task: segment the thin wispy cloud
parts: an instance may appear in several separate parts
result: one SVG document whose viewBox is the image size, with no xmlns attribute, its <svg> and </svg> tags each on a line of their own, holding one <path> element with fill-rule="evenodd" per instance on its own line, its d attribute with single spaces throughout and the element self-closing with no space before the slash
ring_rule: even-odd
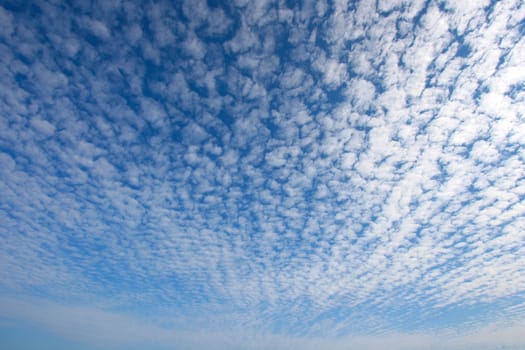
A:
<svg viewBox="0 0 525 350">
<path fill-rule="evenodd" d="M 126 346 L 127 340 L 178 348 L 271 348 L 376 349 L 395 342 L 401 349 L 422 348 L 446 349 L 525 346 L 518 337 L 525 315 L 525 117 L 525 8 L 520 1 L 407 1 L 303 2 L 263 1 L 102 2 L 4 1 L 0 3 L 0 298 L 0 318 L 29 323 L 63 337 L 97 345 Z M 99 327 L 106 329 L 96 340 L 81 335 Z M 58 316 L 39 317 L 53 308 Z M 67 319 L 80 318 L 69 328 Z"/>
</svg>

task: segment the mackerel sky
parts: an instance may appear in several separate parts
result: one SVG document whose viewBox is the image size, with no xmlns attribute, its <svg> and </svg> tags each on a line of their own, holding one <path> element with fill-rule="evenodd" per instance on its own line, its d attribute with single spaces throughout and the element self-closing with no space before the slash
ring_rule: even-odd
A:
<svg viewBox="0 0 525 350">
<path fill-rule="evenodd" d="M 490 1 L 378 0 L 348 1 L 170 1 L 0 0 L 0 348 L 13 350 L 46 349 L 249 350 L 253 349 L 360 350 L 385 349 L 525 349 L 525 42 L 525 4 L 519 0 Z"/>
</svg>

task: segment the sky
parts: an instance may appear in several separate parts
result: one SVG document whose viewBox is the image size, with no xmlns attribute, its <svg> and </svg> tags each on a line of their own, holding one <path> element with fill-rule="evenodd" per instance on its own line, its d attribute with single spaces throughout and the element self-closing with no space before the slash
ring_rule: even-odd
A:
<svg viewBox="0 0 525 350">
<path fill-rule="evenodd" d="M 251 350 L 262 349 L 351 350 L 397 349 L 460 350 L 525 349 L 525 80 L 525 4 L 519 0 L 490 1 L 416 0 L 310 1 L 186 0 L 166 1 L 0 0 L 0 348 L 16 350 L 44 349 Z"/>
</svg>

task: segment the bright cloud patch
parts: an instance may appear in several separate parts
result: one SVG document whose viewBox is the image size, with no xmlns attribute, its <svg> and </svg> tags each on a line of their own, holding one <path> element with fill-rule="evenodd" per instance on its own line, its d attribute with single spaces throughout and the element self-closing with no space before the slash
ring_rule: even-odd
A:
<svg viewBox="0 0 525 350">
<path fill-rule="evenodd" d="M 30 2 L 4 1 L 0 5 L 0 320 L 28 325 L 83 343 L 118 347 L 135 342 L 189 348 L 231 348 L 380 349 L 398 344 L 400 349 L 525 347 L 518 335 L 525 318 L 525 8 L 520 1 L 363 1 L 359 2 L 193 1 L 179 2 Z"/>
</svg>

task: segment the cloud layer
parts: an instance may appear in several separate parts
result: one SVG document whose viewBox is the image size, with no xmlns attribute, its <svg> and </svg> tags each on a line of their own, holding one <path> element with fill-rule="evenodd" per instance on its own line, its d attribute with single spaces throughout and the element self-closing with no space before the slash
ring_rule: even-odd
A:
<svg viewBox="0 0 525 350">
<path fill-rule="evenodd" d="M 525 314 L 525 132 L 524 125 L 525 77 L 524 6 L 518 1 L 456 3 L 452 1 L 303 2 L 263 1 L 253 3 L 239 0 L 226 3 L 205 1 L 167 2 L 2 2 L 0 9 L 0 244 L 0 295 L 76 306 L 130 315 L 162 330 L 225 332 L 232 329 L 281 337 L 319 337 L 338 349 L 337 341 L 351 335 L 410 334 L 429 336 L 458 329 L 484 330 L 489 320 L 519 325 Z M 13 311 L 2 317 L 30 317 Z M 243 346 L 257 348 L 249 340 Z"/>
</svg>

